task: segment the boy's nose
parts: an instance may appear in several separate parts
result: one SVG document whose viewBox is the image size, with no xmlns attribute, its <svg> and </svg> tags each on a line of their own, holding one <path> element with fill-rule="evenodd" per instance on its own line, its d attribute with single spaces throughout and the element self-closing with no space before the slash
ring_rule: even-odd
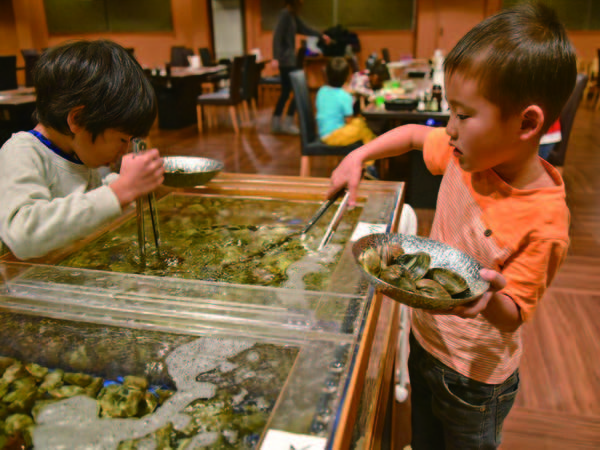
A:
<svg viewBox="0 0 600 450">
<path fill-rule="evenodd" d="M 455 119 L 451 113 L 448 123 L 446 127 L 446 132 L 454 141 L 457 137 L 456 118 Z"/>
</svg>

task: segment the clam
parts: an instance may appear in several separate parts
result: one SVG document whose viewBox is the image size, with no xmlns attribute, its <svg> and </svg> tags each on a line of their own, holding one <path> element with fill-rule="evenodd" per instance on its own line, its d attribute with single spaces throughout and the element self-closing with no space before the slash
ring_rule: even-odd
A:
<svg viewBox="0 0 600 450">
<path fill-rule="evenodd" d="M 85 390 L 86 395 L 92 398 L 96 398 L 97 395 L 100 390 L 103 386 L 103 381 L 105 381 L 101 378 L 98 377 L 93 379 L 91 383 L 86 387 L 84 388 Z"/>
<path fill-rule="evenodd" d="M 123 387 L 144 391 L 148 388 L 148 382 L 145 378 L 137 376 L 129 375 L 124 377 Z"/>
<path fill-rule="evenodd" d="M 48 391 L 48 392 L 53 398 L 60 399 L 68 398 L 73 397 L 79 395 L 84 395 L 85 391 L 82 387 L 74 385 L 65 385 L 58 388 Z"/>
<path fill-rule="evenodd" d="M 446 299 L 450 300 L 451 298 L 450 294 L 440 284 L 435 281 L 428 279 L 422 279 L 416 282 L 419 293 L 426 296 L 441 299 Z"/>
<path fill-rule="evenodd" d="M 63 381 L 64 371 L 60 369 L 57 369 L 48 373 L 41 384 L 38 388 L 40 392 L 44 392 L 56 389 L 63 385 Z"/>
<path fill-rule="evenodd" d="M 362 253 L 359 257 L 359 260 L 361 264 L 367 272 L 377 277 L 382 269 L 382 261 L 377 251 L 373 248 L 369 248 Z"/>
<path fill-rule="evenodd" d="M 101 391 L 98 397 L 102 411 L 102 417 L 135 417 L 138 413 L 138 408 L 144 394 L 139 390 L 126 388 L 120 385 L 108 385 Z"/>
<path fill-rule="evenodd" d="M 5 370 L 16 362 L 15 359 L 7 357 L 1 356 L 0 357 L 0 376 L 3 375 L 3 374 Z"/>
<path fill-rule="evenodd" d="M 11 383 L 18 379 L 22 378 L 29 375 L 25 369 L 22 363 L 17 361 L 6 369 L 2 377 L 7 382 Z"/>
<path fill-rule="evenodd" d="M 48 369 L 39 365 L 34 363 L 30 363 L 25 366 L 25 368 L 37 381 L 41 381 L 47 375 L 48 371 Z"/>
<path fill-rule="evenodd" d="M 79 386 L 83 388 L 87 387 L 92 381 L 93 377 L 87 374 L 81 373 L 72 373 L 68 372 L 64 374 L 64 382 L 68 384 Z"/>
<path fill-rule="evenodd" d="M 428 270 L 430 265 L 431 259 L 430 255 L 424 252 L 419 252 L 411 254 L 404 254 L 398 258 L 398 263 L 404 266 L 411 274 L 414 280 L 419 280 L 424 277 Z"/>
<path fill-rule="evenodd" d="M 456 273 L 448 269 L 442 268 L 431 268 L 424 277 L 433 280 L 437 282 L 452 296 L 462 293 L 469 288 L 468 284 L 465 279 Z"/>
<path fill-rule="evenodd" d="M 158 397 L 151 392 L 147 391 L 142 399 L 139 404 L 139 416 L 143 416 L 151 413 L 155 410 L 158 405 Z"/>
<path fill-rule="evenodd" d="M 380 273 L 380 278 L 384 281 L 400 289 L 406 290 L 412 292 L 416 291 L 416 286 L 414 281 L 411 275 L 406 268 L 400 265 L 392 265 L 385 269 Z"/>
<path fill-rule="evenodd" d="M 378 249 L 379 254 L 382 262 L 386 265 L 392 265 L 397 263 L 398 258 L 404 254 L 404 251 L 400 243 L 396 242 L 387 242 L 381 244 Z"/>
<path fill-rule="evenodd" d="M 5 421 L 5 428 L 4 430 L 9 436 L 19 431 L 24 432 L 28 429 L 27 428 L 33 425 L 33 420 L 30 416 L 23 414 L 14 414 L 7 417 Z"/>
</svg>

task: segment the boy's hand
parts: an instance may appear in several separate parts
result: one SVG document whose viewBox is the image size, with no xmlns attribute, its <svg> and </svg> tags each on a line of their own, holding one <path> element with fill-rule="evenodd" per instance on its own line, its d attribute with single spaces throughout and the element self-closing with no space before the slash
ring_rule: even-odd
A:
<svg viewBox="0 0 600 450">
<path fill-rule="evenodd" d="M 158 187 L 164 181 L 164 169 L 163 162 L 157 149 L 154 149 L 135 154 L 131 153 L 127 154 L 122 158 L 120 176 L 114 183 L 110 184 L 122 207 L 125 206 L 144 194 L 148 194 Z"/>
<path fill-rule="evenodd" d="M 347 187 L 349 194 L 349 206 L 354 206 L 356 203 L 357 191 L 362 175 L 362 160 L 354 151 L 346 156 L 338 166 L 332 173 L 330 181 L 330 186 L 326 194 L 329 199 L 342 188 Z"/>
<path fill-rule="evenodd" d="M 487 269 L 482 269 L 480 273 L 483 279 L 490 282 L 490 288 L 479 298 L 466 304 L 454 307 L 448 310 L 437 310 L 429 311 L 433 314 L 455 315 L 464 318 L 474 318 L 485 310 L 487 307 L 494 294 L 502 289 L 506 286 L 506 279 L 498 272 Z"/>
</svg>

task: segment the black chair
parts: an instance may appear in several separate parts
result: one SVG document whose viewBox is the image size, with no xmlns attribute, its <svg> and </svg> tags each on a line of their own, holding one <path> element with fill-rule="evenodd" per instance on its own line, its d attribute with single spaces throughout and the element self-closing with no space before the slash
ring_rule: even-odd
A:
<svg viewBox="0 0 600 450">
<path fill-rule="evenodd" d="M 294 95 L 294 99 L 298 113 L 300 129 L 301 147 L 301 163 L 300 176 L 310 176 L 310 158 L 316 156 L 344 156 L 362 145 L 363 141 L 359 141 L 347 146 L 331 146 L 324 143 L 319 139 L 316 129 L 316 123 L 305 74 L 303 70 L 297 70 L 290 74 Z"/>
<path fill-rule="evenodd" d="M 211 67 L 216 65 L 210 51 L 207 47 L 202 47 L 200 48 L 199 49 L 199 54 L 201 61 L 203 67 Z"/>
<path fill-rule="evenodd" d="M 548 162 L 554 166 L 563 167 L 573 122 L 579 105 L 582 99 L 584 90 L 588 80 L 588 75 L 584 73 L 579 73 L 573 91 L 570 96 L 561 113 L 559 119 L 561 130 L 562 140 L 555 145 L 548 157 Z"/>
<path fill-rule="evenodd" d="M 197 99 L 197 120 L 199 133 L 203 131 L 204 107 L 229 107 L 230 115 L 235 133 L 239 134 L 236 106 L 243 102 L 243 86 L 242 81 L 245 57 L 235 57 L 231 69 L 230 86 L 228 90 L 221 91 L 207 94 L 200 95 Z M 210 114 L 207 114 L 207 124 L 212 128 L 212 118 Z"/>
<path fill-rule="evenodd" d="M 387 48 L 382 48 L 381 50 L 382 56 L 382 60 L 383 58 L 384 62 L 388 63 L 391 61 L 389 49 Z"/>
<path fill-rule="evenodd" d="M 18 88 L 17 77 L 17 57 L 13 55 L 8 56 L 0 56 L 0 90 L 10 90 Z"/>
<path fill-rule="evenodd" d="M 25 66 L 25 86 L 30 87 L 34 85 L 33 80 L 33 71 L 40 57 L 40 54 L 37 49 L 22 49 L 21 52 L 24 60 Z"/>
<path fill-rule="evenodd" d="M 222 72 L 209 75 L 206 76 L 205 81 L 208 83 L 212 83 L 213 86 L 212 91 L 218 91 L 219 85 L 221 81 L 229 79 L 230 60 L 227 60 L 228 69 Z M 203 67 L 213 67 L 217 65 L 213 58 L 209 48 L 205 47 L 198 48 L 201 62 Z"/>
<path fill-rule="evenodd" d="M 170 63 L 172 67 L 189 67 L 189 62 L 187 57 L 194 55 L 193 50 L 184 46 L 172 46 L 171 49 L 171 58 Z"/>
<path fill-rule="evenodd" d="M 259 76 L 259 68 L 256 62 L 256 54 L 244 55 L 244 68 L 243 72 L 242 95 L 244 102 L 244 110 L 248 120 L 249 118 L 248 113 L 248 109 L 251 108 L 253 113 L 254 119 L 255 121 L 257 118 L 257 109 L 256 100 Z"/>
</svg>

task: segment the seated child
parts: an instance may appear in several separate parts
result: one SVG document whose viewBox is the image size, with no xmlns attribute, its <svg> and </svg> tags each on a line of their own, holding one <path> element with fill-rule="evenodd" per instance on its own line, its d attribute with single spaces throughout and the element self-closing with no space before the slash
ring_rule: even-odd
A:
<svg viewBox="0 0 600 450">
<path fill-rule="evenodd" d="M 345 146 L 361 140 L 365 144 L 373 140 L 375 136 L 362 117 L 353 117 L 353 100 L 351 94 L 344 90 L 343 86 L 349 78 L 349 66 L 345 58 L 335 57 L 329 60 L 326 70 L 328 85 L 321 87 L 317 93 L 316 104 L 317 113 L 316 117 L 321 140 L 328 145 L 337 146 Z"/>
<path fill-rule="evenodd" d="M 121 214 L 123 208 L 137 198 L 152 191 L 162 183 L 164 168 L 158 150 L 154 149 L 134 156 L 128 153 L 131 138 L 146 136 L 157 114 L 157 105 L 154 91 L 138 63 L 118 44 L 105 40 L 70 42 L 47 50 L 42 54 L 34 73 L 37 125 L 33 130 L 15 133 L 0 149 L 0 237 L 17 258 L 24 259 L 39 257 L 84 237 Z M 122 156 L 120 177 L 104 186 L 96 168 L 114 163 Z"/>
<path fill-rule="evenodd" d="M 557 119 L 575 86 L 576 76 L 576 54 L 565 29 L 551 9 L 541 4 L 522 4 L 489 17 L 469 31 L 449 53 L 444 63 L 446 97 L 450 107 L 450 118 L 446 129 L 412 125 L 398 127 L 349 154 L 332 174 L 329 195 L 348 185 L 351 205 L 355 204 L 364 160 L 400 155 L 414 149 L 422 150 L 425 164 L 432 173 L 443 175 L 430 237 L 458 249 L 479 261 L 482 266 L 481 276 L 490 282 L 490 289 L 474 302 L 441 311 L 414 309 L 411 315 L 410 352 L 408 366 L 411 388 L 412 449 L 495 449 L 500 445 L 503 423 L 513 404 L 519 388 L 519 368 L 522 352 L 521 326 L 532 319 L 542 297 L 565 258 L 569 244 L 569 213 L 565 199 L 565 186 L 558 171 L 538 156 L 540 139 Z"/>
<path fill-rule="evenodd" d="M 358 95 L 368 100 L 371 100 L 377 91 L 383 88 L 384 82 L 389 80 L 390 78 L 389 72 L 384 61 L 377 59 L 370 70 L 366 70 L 357 72 L 352 75 L 349 85 L 349 91 L 353 94 Z"/>
</svg>

